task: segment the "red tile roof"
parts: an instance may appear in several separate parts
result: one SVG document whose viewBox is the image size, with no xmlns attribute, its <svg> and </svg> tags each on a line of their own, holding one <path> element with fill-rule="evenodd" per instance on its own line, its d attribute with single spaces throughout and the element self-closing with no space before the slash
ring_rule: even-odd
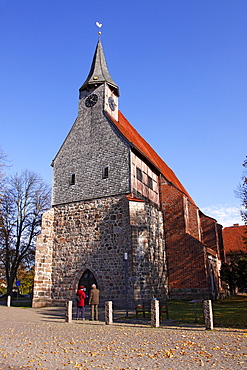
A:
<svg viewBox="0 0 247 370">
<path fill-rule="evenodd" d="M 231 251 L 234 252 L 238 252 L 241 250 L 247 252 L 246 248 L 246 244 L 244 242 L 243 237 L 247 238 L 247 227 L 246 225 L 240 226 L 237 224 L 230 227 L 225 227 L 222 232 L 223 232 L 223 237 L 225 252 L 228 253 Z"/>
<path fill-rule="evenodd" d="M 193 200 L 188 193 L 176 176 L 175 174 L 159 156 L 154 150 L 133 127 L 119 110 L 119 121 L 114 120 L 109 114 L 108 116 L 125 138 L 130 142 L 132 146 L 153 164 L 160 173 L 170 182 L 183 193 L 188 197 L 193 204 L 195 204 Z"/>
</svg>

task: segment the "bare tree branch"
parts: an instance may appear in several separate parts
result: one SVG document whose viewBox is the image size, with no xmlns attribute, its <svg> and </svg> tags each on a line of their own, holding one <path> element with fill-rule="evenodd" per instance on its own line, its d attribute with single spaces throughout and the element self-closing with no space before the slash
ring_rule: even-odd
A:
<svg viewBox="0 0 247 370">
<path fill-rule="evenodd" d="M 30 264 L 34 259 L 34 254 L 36 238 L 40 231 L 42 213 L 50 208 L 50 204 L 51 194 L 50 187 L 43 182 L 39 175 L 33 172 L 27 170 L 18 175 L 17 173 L 8 179 L 7 186 L 3 193 L 0 205 L 0 264 L 5 268 L 6 277 L 8 288 L 8 294 L 11 294 L 12 289 L 18 267 L 22 264 Z"/>
</svg>

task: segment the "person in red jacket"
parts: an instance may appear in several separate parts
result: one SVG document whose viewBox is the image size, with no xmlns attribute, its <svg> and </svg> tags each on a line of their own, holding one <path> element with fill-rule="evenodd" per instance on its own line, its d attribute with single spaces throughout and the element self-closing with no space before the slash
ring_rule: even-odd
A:
<svg viewBox="0 0 247 370">
<path fill-rule="evenodd" d="M 82 320 L 85 320 L 85 301 L 86 295 L 84 290 L 84 286 L 80 286 L 79 290 L 77 292 L 77 314 L 76 318 L 78 321 L 81 314 L 81 316 Z"/>
</svg>

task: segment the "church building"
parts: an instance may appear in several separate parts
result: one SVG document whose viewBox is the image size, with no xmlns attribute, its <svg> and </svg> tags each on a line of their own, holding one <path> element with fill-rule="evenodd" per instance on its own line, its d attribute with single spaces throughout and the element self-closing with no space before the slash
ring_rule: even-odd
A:
<svg viewBox="0 0 247 370">
<path fill-rule="evenodd" d="M 88 293 L 93 282 L 99 287 L 101 304 L 108 300 L 112 301 L 115 306 L 125 306 L 127 298 L 129 307 L 134 307 L 136 303 L 146 302 L 155 297 L 161 301 L 171 298 L 216 298 L 221 290 L 219 276 L 220 262 L 224 257 L 222 237 L 222 227 L 213 219 L 202 213 L 174 173 L 147 142 L 139 134 L 118 109 L 119 87 L 112 79 L 108 70 L 100 39 L 97 44 L 89 74 L 79 90 L 78 116 L 52 163 L 53 171 L 53 187 L 52 208 L 43 214 L 41 234 L 37 237 L 35 263 L 35 275 L 33 301 L 33 307 L 64 305 L 68 299 L 73 299 L 79 285 L 84 285 Z"/>
</svg>

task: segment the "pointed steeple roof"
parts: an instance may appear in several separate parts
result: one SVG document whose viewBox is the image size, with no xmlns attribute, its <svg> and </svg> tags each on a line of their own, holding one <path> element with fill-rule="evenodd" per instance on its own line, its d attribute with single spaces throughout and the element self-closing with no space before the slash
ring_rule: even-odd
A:
<svg viewBox="0 0 247 370">
<path fill-rule="evenodd" d="M 108 85 L 114 89 L 118 97 L 120 95 L 118 86 L 117 85 L 113 80 L 110 75 L 105 58 L 103 48 L 100 40 L 98 40 L 91 67 L 90 71 L 86 80 L 82 86 L 81 85 L 80 91 L 85 89 L 88 87 L 98 85 L 103 83 L 107 83 Z"/>
</svg>

